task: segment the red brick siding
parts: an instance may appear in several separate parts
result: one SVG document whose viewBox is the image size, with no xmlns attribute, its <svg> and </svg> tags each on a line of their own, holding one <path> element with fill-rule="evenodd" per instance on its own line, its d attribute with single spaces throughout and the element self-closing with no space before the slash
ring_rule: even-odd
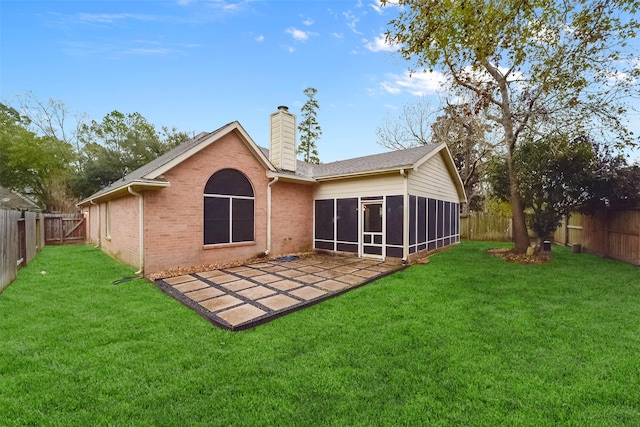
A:
<svg viewBox="0 0 640 427">
<path fill-rule="evenodd" d="M 264 167 L 234 132 L 225 136 L 165 173 L 165 179 L 170 182 L 170 186 L 161 190 L 144 192 L 144 267 L 145 274 L 176 268 L 245 260 L 263 253 L 267 248 L 267 188 L 269 181 Z M 253 185 L 255 200 L 255 241 L 248 243 L 205 247 L 203 241 L 204 186 L 212 174 L 224 168 L 234 168 L 244 173 Z M 312 186 L 278 182 L 272 186 L 272 236 L 271 255 L 285 254 L 310 250 L 312 246 L 312 211 L 313 205 Z M 102 249 L 114 257 L 134 267 L 139 268 L 138 199 L 132 195 L 111 200 L 111 241 L 106 238 L 106 202 L 100 204 L 100 221 L 97 206 L 88 206 L 90 217 L 89 233 L 91 241 L 97 244 L 99 236 Z"/>
<path fill-rule="evenodd" d="M 265 169 L 234 132 L 217 141 L 164 174 L 171 186 L 160 191 L 145 193 L 145 273 L 147 274 L 172 268 L 186 267 L 248 259 L 266 250 L 266 191 L 268 180 L 265 173 Z M 249 243 L 204 248 L 203 235 L 204 188 L 209 178 L 217 171 L 229 167 L 236 169 L 244 173 L 253 185 L 255 200 L 255 242 Z"/>
<path fill-rule="evenodd" d="M 138 198 L 132 196 L 128 196 L 112 200 L 101 204 L 101 249 L 116 259 L 134 267 L 139 268 L 139 233 L 138 210 L 139 205 Z M 111 232 L 109 237 L 106 232 L 107 214 L 106 203 L 110 203 L 111 227 Z"/>
<path fill-rule="evenodd" d="M 313 213 L 313 186 L 281 182 L 277 182 L 272 187 L 272 231 L 271 254 L 284 254 L 309 251 L 312 247 Z"/>
</svg>

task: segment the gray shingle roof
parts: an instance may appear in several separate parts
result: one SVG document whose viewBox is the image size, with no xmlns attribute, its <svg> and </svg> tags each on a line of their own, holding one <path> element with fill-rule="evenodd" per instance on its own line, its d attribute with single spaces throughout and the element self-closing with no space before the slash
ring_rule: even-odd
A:
<svg viewBox="0 0 640 427">
<path fill-rule="evenodd" d="M 279 173 L 289 175 L 293 178 L 318 179 L 340 176 L 412 167 L 423 158 L 434 150 L 439 150 L 441 145 L 432 144 L 401 150 L 315 165 L 303 162 L 298 160 L 296 165 L 297 171 L 293 172 L 280 170 Z M 217 134 L 226 132 L 230 127 L 239 126 L 239 122 L 231 122 L 212 132 L 203 132 L 143 166 L 133 171 L 121 179 L 111 184 L 79 203 L 81 204 L 132 184 L 158 184 L 167 183 L 162 178 L 154 179 L 149 179 L 145 177 L 181 156 Z M 269 149 L 258 147 L 265 158 L 269 159 Z"/>
<path fill-rule="evenodd" d="M 417 147 L 377 154 L 312 166 L 314 178 L 319 178 L 368 172 L 393 169 L 398 169 L 406 167 L 411 167 L 422 158 L 431 152 L 440 147 L 440 145 L 433 144 L 431 145 L 421 146 Z"/>
<path fill-rule="evenodd" d="M 144 179 L 145 176 L 164 165 L 170 162 L 184 153 L 188 151 L 213 135 L 222 131 L 236 122 L 231 122 L 212 132 L 201 132 L 193 138 L 185 142 L 141 167 L 131 172 L 122 178 L 114 182 L 95 193 L 86 200 L 95 198 L 135 182 L 162 182 L 162 180 L 150 180 Z"/>
<path fill-rule="evenodd" d="M 20 194 L 3 187 L 0 187 L 0 208 L 8 209 L 25 210 L 41 210 L 34 202 L 30 200 L 26 197 Z"/>
<path fill-rule="evenodd" d="M 297 160 L 297 172 L 291 176 L 299 176 L 309 178 L 323 178 L 335 176 L 356 174 L 376 171 L 400 169 L 413 166 L 417 162 L 433 151 L 440 148 L 442 144 L 430 144 L 432 145 L 421 146 L 400 150 L 394 151 L 327 163 L 315 164 L 311 164 Z M 268 159 L 269 153 L 268 148 L 259 147 Z"/>
</svg>

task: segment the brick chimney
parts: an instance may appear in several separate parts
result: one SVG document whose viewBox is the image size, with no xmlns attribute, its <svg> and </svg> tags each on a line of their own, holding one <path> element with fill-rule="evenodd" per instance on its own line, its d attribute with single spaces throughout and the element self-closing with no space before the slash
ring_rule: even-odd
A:
<svg viewBox="0 0 640 427">
<path fill-rule="evenodd" d="M 269 161 L 278 169 L 296 172 L 296 167 L 297 150 L 296 143 L 296 116 L 288 111 L 288 107 L 284 106 L 279 106 L 278 111 L 270 115 L 270 144 Z"/>
</svg>

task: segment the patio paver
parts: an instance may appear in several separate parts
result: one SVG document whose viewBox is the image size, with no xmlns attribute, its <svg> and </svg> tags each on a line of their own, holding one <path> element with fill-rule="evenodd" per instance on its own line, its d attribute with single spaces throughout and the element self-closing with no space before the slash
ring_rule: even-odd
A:
<svg viewBox="0 0 640 427">
<path fill-rule="evenodd" d="M 394 272 L 402 268 L 401 263 L 358 258 L 322 255 L 311 255 L 292 260 L 263 260 L 259 262 L 156 280 L 155 284 L 162 290 L 210 321 L 215 325 L 225 329 L 240 330 L 256 326 L 286 314 L 340 294 Z"/>
</svg>

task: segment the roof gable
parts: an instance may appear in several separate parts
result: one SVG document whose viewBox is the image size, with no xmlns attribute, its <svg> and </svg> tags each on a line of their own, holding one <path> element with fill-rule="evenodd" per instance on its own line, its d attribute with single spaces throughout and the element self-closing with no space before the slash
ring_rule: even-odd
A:
<svg viewBox="0 0 640 427">
<path fill-rule="evenodd" d="M 130 186 L 134 185 L 144 188 L 162 188 L 170 185 L 162 175 L 166 172 L 190 157 L 196 154 L 216 141 L 232 132 L 236 133 L 244 144 L 267 170 L 276 171 L 262 151 L 250 137 L 238 121 L 234 121 L 212 132 L 202 132 L 196 136 L 130 173 L 121 179 L 105 187 L 79 203 L 81 205 L 114 194 L 118 194 Z"/>
</svg>

